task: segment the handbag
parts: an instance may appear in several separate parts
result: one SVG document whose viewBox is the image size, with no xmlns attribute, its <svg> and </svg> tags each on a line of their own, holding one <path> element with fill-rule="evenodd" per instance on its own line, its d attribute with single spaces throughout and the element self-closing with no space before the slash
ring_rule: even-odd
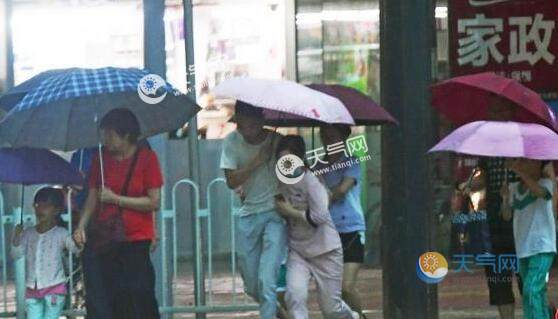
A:
<svg viewBox="0 0 558 319">
<path fill-rule="evenodd" d="M 97 219 L 93 222 L 89 230 L 89 236 L 91 239 L 91 248 L 98 254 L 104 253 L 109 251 L 120 243 L 125 242 L 126 238 L 123 216 L 123 210 L 121 206 L 118 206 L 118 212 L 106 220 L 100 221 Z M 140 150 L 138 149 L 135 153 L 128 171 L 122 188 L 120 194 L 124 196 L 127 194 L 131 178 L 135 168 L 139 155 Z"/>
</svg>

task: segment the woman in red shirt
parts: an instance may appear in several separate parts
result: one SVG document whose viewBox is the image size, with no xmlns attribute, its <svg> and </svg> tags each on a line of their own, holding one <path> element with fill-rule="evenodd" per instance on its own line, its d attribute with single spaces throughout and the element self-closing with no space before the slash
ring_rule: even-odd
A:
<svg viewBox="0 0 558 319">
<path fill-rule="evenodd" d="M 104 146 L 102 161 L 104 172 L 102 177 L 99 157 L 93 160 L 89 178 L 89 193 L 83 209 L 82 217 L 74 234 L 75 242 L 85 244 L 96 253 L 105 285 L 107 301 L 114 317 L 106 319 L 148 319 L 159 318 L 158 306 L 155 297 L 155 275 L 149 255 L 151 245 L 155 239 L 153 213 L 159 210 L 163 179 L 156 154 L 147 148 L 138 146 L 138 139 L 140 135 L 140 127 L 137 119 L 133 113 L 126 109 L 114 109 L 101 120 L 100 126 L 102 139 Z"/>
</svg>

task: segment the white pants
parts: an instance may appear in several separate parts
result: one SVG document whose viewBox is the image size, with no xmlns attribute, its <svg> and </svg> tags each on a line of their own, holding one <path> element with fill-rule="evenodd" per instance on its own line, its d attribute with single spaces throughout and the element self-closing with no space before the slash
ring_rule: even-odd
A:
<svg viewBox="0 0 558 319">
<path fill-rule="evenodd" d="M 292 319 L 309 319 L 307 303 L 309 283 L 312 276 L 315 280 L 317 285 L 319 306 L 324 318 L 331 319 L 358 319 L 358 314 L 352 311 L 348 305 L 342 300 L 341 295 L 343 267 L 343 256 L 341 248 L 313 258 L 306 259 L 291 249 L 289 252 L 287 267 L 287 282 L 286 303 L 288 308 L 289 314 Z"/>
</svg>

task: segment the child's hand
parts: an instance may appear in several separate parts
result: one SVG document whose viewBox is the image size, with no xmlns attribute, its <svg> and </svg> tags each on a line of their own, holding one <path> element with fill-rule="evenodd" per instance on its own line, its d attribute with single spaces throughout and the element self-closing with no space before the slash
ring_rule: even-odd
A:
<svg viewBox="0 0 558 319">
<path fill-rule="evenodd" d="M 100 195 L 100 200 L 102 203 L 111 204 L 118 204 L 119 198 L 120 197 L 116 194 L 110 189 L 105 187 L 105 188 L 102 189 Z"/>
<path fill-rule="evenodd" d="M 288 217 L 289 215 L 289 213 L 293 208 L 291 204 L 283 198 L 284 199 L 280 199 L 276 198 L 275 202 L 278 212 L 284 217 Z"/>
<path fill-rule="evenodd" d="M 14 232 L 12 240 L 12 245 L 15 246 L 19 246 L 21 242 L 21 238 L 23 233 L 23 226 L 22 224 L 18 224 L 14 230 Z"/>
<path fill-rule="evenodd" d="M 86 238 L 85 231 L 83 228 L 80 227 L 76 229 L 73 234 L 72 237 L 77 246 L 81 247 L 79 248 L 83 247 L 86 242 Z"/>
</svg>

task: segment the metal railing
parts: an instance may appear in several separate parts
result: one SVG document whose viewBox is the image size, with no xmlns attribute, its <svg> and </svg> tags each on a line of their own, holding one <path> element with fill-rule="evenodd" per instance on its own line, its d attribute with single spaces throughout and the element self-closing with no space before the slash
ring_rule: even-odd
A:
<svg viewBox="0 0 558 319">
<path fill-rule="evenodd" d="M 161 210 L 161 224 L 159 222 L 161 258 L 155 261 L 161 263 L 161 280 L 163 284 L 163 289 L 167 288 L 171 289 L 170 300 L 166 293 L 160 294 L 160 312 L 164 314 L 191 313 L 216 313 L 254 311 L 258 309 L 257 304 L 250 302 L 248 297 L 243 293 L 241 301 L 237 295 L 238 282 L 237 278 L 239 273 L 236 260 L 236 220 L 238 216 L 238 210 L 234 205 L 234 192 L 226 189 L 231 202 L 228 213 L 230 218 L 230 257 L 226 274 L 232 277 L 230 289 L 231 295 L 230 302 L 215 302 L 214 295 L 214 258 L 215 260 L 213 223 L 216 210 L 214 203 L 218 202 L 215 197 L 215 192 L 220 184 L 226 186 L 226 181 L 222 178 L 216 178 L 207 185 L 206 192 L 206 207 L 201 207 L 200 200 L 200 187 L 190 179 L 182 179 L 173 185 L 171 197 L 171 208 Z M 4 200 L 0 192 L 0 244 L 2 268 L 1 278 L 2 290 L 2 298 L 0 318 L 13 317 L 24 319 L 25 263 L 23 258 L 16 260 L 11 264 L 9 255 L 10 247 L 8 235 L 19 222 L 22 214 L 22 209 L 18 207 L 9 215 L 5 214 Z M 203 300 L 201 296 L 207 297 L 203 303 L 196 303 L 192 306 L 174 303 L 175 289 L 175 284 L 179 278 L 178 218 L 181 208 L 178 202 L 178 193 L 179 189 L 188 189 L 192 191 L 195 199 L 194 204 L 194 233 L 195 247 L 193 253 L 193 261 L 195 265 L 193 275 L 195 279 L 194 293 L 198 300 Z M 69 273 L 68 277 L 70 298 L 75 297 L 75 288 L 74 277 L 75 267 L 74 256 L 68 252 L 68 263 Z M 85 316 L 85 310 L 74 308 L 74 303 L 69 303 L 63 315 L 72 316 Z M 72 232 L 71 196 L 68 196 L 68 213 L 62 214 L 62 219 L 68 223 L 69 232 Z M 35 215 L 23 212 L 23 219 L 26 225 L 32 225 L 35 221 Z M 15 286 L 15 297 L 11 298 L 10 289 L 10 283 Z M 8 269 L 14 269 L 14 278 L 11 282 Z M 169 275 L 169 263 L 173 264 L 171 270 L 173 274 Z M 202 250 L 204 239 L 208 245 Z M 207 257 L 207 262 L 204 262 L 204 253 Z M 203 278 L 205 272 L 208 278 Z M 202 281 L 208 285 L 201 285 Z"/>
</svg>

